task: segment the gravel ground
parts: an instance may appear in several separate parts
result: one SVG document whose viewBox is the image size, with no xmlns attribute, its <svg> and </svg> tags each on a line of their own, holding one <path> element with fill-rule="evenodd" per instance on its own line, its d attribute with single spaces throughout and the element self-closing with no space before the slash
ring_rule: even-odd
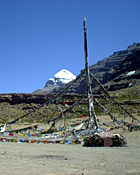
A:
<svg viewBox="0 0 140 175">
<path fill-rule="evenodd" d="M 0 174 L 13 175 L 19 175 L 23 174 L 28 175 L 32 174 L 37 175 L 58 175 L 62 174 L 74 175 L 74 174 L 79 175 L 121 175 L 125 174 L 128 175 L 133 175 L 140 174 L 140 131 L 136 131 L 138 132 L 124 133 L 127 139 L 128 145 L 127 147 L 83 147 L 82 145 L 52 144 L 48 144 L 16 143 L 12 143 L 0 142 Z M 3 151 L 7 151 L 5 155 L 1 155 Z"/>
</svg>

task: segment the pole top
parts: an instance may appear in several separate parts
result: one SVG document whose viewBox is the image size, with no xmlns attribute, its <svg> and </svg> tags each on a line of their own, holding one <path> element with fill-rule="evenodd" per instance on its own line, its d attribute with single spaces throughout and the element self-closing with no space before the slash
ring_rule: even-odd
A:
<svg viewBox="0 0 140 175">
<path fill-rule="evenodd" d="M 85 33 L 86 31 L 86 18 L 84 18 L 84 23 L 83 21 L 84 28 Z"/>
<path fill-rule="evenodd" d="M 84 26 L 86 26 L 86 18 L 84 18 Z"/>
</svg>

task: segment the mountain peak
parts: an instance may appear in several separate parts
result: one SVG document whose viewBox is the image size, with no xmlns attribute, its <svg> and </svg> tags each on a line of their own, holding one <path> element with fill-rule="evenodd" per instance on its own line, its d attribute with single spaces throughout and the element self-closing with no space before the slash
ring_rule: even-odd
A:
<svg viewBox="0 0 140 175">
<path fill-rule="evenodd" d="M 65 69 L 62 69 L 62 70 L 55 74 L 54 77 L 54 78 L 65 79 L 69 82 L 70 81 L 76 78 L 76 76 L 74 75 L 69 71 Z M 65 84 L 65 83 L 64 82 L 64 84 Z"/>
<path fill-rule="evenodd" d="M 76 76 L 69 71 L 65 69 L 60 70 L 59 72 L 54 75 L 54 77 L 49 79 L 46 83 L 44 88 L 43 89 L 39 89 L 34 92 L 35 93 L 48 93 L 50 92 L 54 89 L 59 87 L 67 83 L 68 83 L 76 78 Z"/>
<path fill-rule="evenodd" d="M 138 49 L 140 48 L 140 43 L 132 43 L 134 44 L 129 46 L 128 45 L 127 50 Z"/>
<path fill-rule="evenodd" d="M 49 84 L 53 85 L 60 86 L 69 82 L 75 79 L 77 77 L 74 75 L 69 71 L 65 69 L 62 69 L 62 70 L 55 74 L 54 77 L 49 79 L 46 83 L 45 87 Z"/>
</svg>

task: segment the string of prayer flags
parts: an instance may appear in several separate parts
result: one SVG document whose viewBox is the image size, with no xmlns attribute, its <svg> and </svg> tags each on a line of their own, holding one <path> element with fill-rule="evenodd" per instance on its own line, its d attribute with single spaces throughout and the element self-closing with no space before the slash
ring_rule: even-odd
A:
<svg viewBox="0 0 140 175">
<path fill-rule="evenodd" d="M 140 122 L 140 121 L 131 114 L 130 114 L 128 110 L 127 110 L 123 107 L 122 107 L 120 103 L 111 96 L 110 95 L 106 89 L 104 87 L 99 81 L 93 74 L 93 73 L 90 72 L 91 75 L 95 81 L 95 83 L 97 83 L 99 87 L 102 87 L 99 89 L 103 89 L 101 90 L 106 94 L 107 94 L 108 97 L 114 101 L 117 105 L 121 107 L 121 109 L 125 111 L 130 117 L 130 118 L 134 118 L 133 119 L 138 121 L 139 124 Z"/>
<path fill-rule="evenodd" d="M 70 84 L 69 82 L 68 86 L 57 95 L 54 97 L 53 97 L 42 105 L 36 108 L 31 111 L 30 111 L 26 114 L 22 116 L 21 116 L 18 118 L 6 124 L 13 124 L 20 120 L 21 119 L 22 119 L 27 116 L 33 112 L 34 112 L 39 109 L 45 106 L 46 105 L 50 104 L 51 103 L 57 98 L 63 95 L 64 93 L 65 92 L 70 88 L 72 84 L 79 80 L 85 73 L 85 71 L 82 72 L 82 73 L 77 76 L 75 80 L 73 80 Z M 3 125 L 0 126 L 1 128 Z"/>
</svg>

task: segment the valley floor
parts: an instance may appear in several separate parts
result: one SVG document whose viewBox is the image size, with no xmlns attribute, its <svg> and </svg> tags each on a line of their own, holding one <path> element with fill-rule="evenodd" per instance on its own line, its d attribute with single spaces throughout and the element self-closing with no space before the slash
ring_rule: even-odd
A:
<svg viewBox="0 0 140 175">
<path fill-rule="evenodd" d="M 24 143 L 20 143 L 0 142 L 0 174 L 11 175 L 11 174 L 18 175 L 24 174 L 29 175 L 33 174 L 36 175 L 67 175 L 67 174 L 72 175 L 95 175 L 93 174 L 100 175 L 117 175 L 121 174 L 126 175 L 139 175 L 140 173 L 140 130 L 135 132 L 129 132 L 121 133 L 127 137 L 128 147 L 83 147 L 82 145 L 50 144 L 40 144 Z M 5 150 L 6 154 L 2 155 Z"/>
</svg>

